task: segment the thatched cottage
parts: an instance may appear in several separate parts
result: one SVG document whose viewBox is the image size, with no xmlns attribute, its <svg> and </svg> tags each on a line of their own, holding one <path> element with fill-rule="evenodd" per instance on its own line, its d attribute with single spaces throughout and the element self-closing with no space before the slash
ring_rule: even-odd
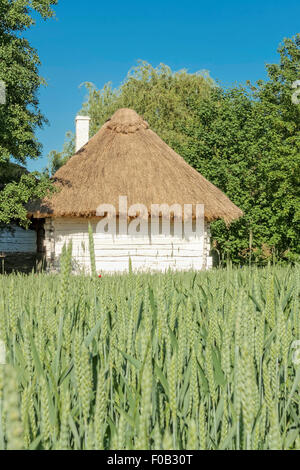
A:
<svg viewBox="0 0 300 470">
<path fill-rule="evenodd" d="M 242 215 L 242 211 L 236 206 L 216 187 L 190 166 L 149 128 L 148 124 L 135 111 L 128 109 L 119 109 L 86 144 L 82 146 L 68 162 L 55 173 L 54 180 L 58 191 L 40 203 L 30 206 L 29 217 L 44 219 L 45 237 L 44 244 L 48 265 L 55 265 L 65 244 L 72 240 L 74 262 L 80 268 L 88 270 L 90 265 L 88 245 L 88 222 L 93 228 L 97 271 L 102 272 L 127 271 L 131 259 L 132 268 L 138 270 L 165 270 L 169 268 L 178 270 L 205 269 L 211 267 L 209 222 L 221 218 L 228 223 Z M 194 218 L 196 205 L 204 205 L 204 215 L 205 221 L 201 230 L 187 235 L 174 230 L 178 214 L 171 212 L 171 231 L 165 232 L 161 222 L 159 232 L 136 233 L 120 231 L 120 220 L 125 218 L 128 227 L 137 216 L 151 224 L 151 208 L 153 204 L 164 205 L 155 216 L 163 219 L 166 205 L 180 207 L 188 204 L 192 206 L 191 218 Z M 105 204 L 116 208 L 115 214 L 117 219 L 116 230 L 108 233 L 103 227 L 99 229 L 99 223 L 105 215 L 105 211 L 99 214 L 99 206 Z M 120 210 L 120 196 L 127 198 L 127 208 L 137 203 L 141 209 L 137 213 Z M 80 138 L 78 147 L 87 140 L 77 126 L 77 133 Z M 88 120 L 84 118 L 83 124 L 86 133 Z"/>
</svg>

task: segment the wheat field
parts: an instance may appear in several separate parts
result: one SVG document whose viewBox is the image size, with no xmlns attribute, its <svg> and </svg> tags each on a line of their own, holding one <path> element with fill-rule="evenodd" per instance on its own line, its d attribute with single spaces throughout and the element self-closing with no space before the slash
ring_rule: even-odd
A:
<svg viewBox="0 0 300 470">
<path fill-rule="evenodd" d="M 0 339 L 6 347 L 6 365 L 0 365 L 0 449 L 190 449 L 300 449 L 300 429 L 299 406 L 300 367 L 295 346 L 300 338 L 299 294 L 300 267 L 282 267 L 226 269 L 194 273 L 134 274 L 107 276 L 75 276 L 71 274 L 71 253 L 70 249 L 64 251 L 61 274 L 4 275 L 0 277 Z"/>
</svg>

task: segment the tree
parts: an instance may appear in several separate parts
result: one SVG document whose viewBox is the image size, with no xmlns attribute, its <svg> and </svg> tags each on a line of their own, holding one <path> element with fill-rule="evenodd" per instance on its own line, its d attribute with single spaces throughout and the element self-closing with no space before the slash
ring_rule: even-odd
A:
<svg viewBox="0 0 300 470">
<path fill-rule="evenodd" d="M 280 63 L 267 66 L 269 79 L 265 82 L 260 80 L 256 86 L 238 87 L 231 90 L 215 89 L 211 95 L 211 99 L 191 104 L 193 108 L 198 109 L 198 114 L 191 128 L 184 129 L 188 137 L 194 135 L 194 145 L 185 145 L 177 150 L 187 161 L 211 181 L 223 190 L 236 204 L 244 210 L 244 216 L 227 228 L 221 220 L 211 225 L 215 245 L 223 257 L 229 256 L 233 261 L 241 263 L 254 261 L 264 263 L 273 258 L 293 261 L 299 259 L 299 231 L 300 201 L 299 185 L 300 151 L 300 105 L 292 103 L 293 84 L 300 76 L 300 34 L 291 39 L 285 39 L 278 49 L 280 56 Z"/>
<path fill-rule="evenodd" d="M 275 254 L 294 260 L 299 253 L 300 213 L 300 104 L 292 103 L 293 85 L 300 78 L 300 33 L 292 38 L 286 38 L 279 47 L 280 63 L 268 65 L 267 69 L 269 78 L 267 82 L 259 81 L 254 92 L 255 103 L 253 121 L 258 126 L 258 151 L 261 159 L 258 176 L 260 182 L 259 191 L 259 202 L 262 206 L 267 200 L 268 204 L 264 213 L 266 227 L 268 231 L 268 244 L 272 247 Z"/>
<path fill-rule="evenodd" d="M 233 153 L 228 162 L 226 174 L 227 181 L 222 181 L 222 171 L 218 176 L 209 171 L 213 181 L 217 184 L 244 209 L 245 216 L 226 230 L 220 221 L 213 225 L 213 234 L 219 245 L 237 261 L 253 259 L 264 262 L 272 258 L 295 261 L 299 260 L 300 182 L 300 104 L 292 104 L 293 84 L 300 76 L 300 34 L 293 38 L 284 40 L 279 47 L 280 63 L 267 65 L 268 81 L 259 81 L 255 87 L 251 86 L 249 96 L 252 110 L 245 111 L 239 120 L 241 125 L 236 133 L 236 143 L 226 144 L 223 150 L 217 145 L 223 160 L 226 153 L 225 148 Z M 233 178 L 235 164 L 233 155 L 240 154 L 240 178 Z M 240 100 L 236 97 L 229 101 L 239 107 Z M 219 126 L 214 126 L 215 131 L 219 134 Z M 239 114 L 236 109 L 233 115 Z M 231 134 L 227 130 L 226 137 Z M 217 135 L 212 138 L 217 139 Z"/>
<path fill-rule="evenodd" d="M 21 34 L 35 24 L 32 14 L 36 11 L 45 20 L 54 16 L 52 6 L 57 4 L 57 0 L 0 0 L 0 81 L 5 84 L 5 102 L 0 105 L 0 161 L 1 165 L 0 184 L 2 179 L 2 189 L 0 193 L 0 222 L 9 223 L 11 219 L 10 214 L 19 215 L 24 223 L 26 216 L 23 206 L 30 198 L 39 196 L 47 191 L 50 186 L 46 179 L 24 174 L 19 180 L 8 182 L 14 186 L 3 187 L 3 183 L 10 171 L 10 162 L 12 158 L 23 165 L 28 158 L 38 158 L 42 148 L 35 136 L 36 129 L 42 126 L 46 121 L 39 108 L 37 92 L 41 84 L 46 83 L 39 75 L 38 69 L 40 62 L 37 52 Z M 8 211 L 8 204 L 7 197 L 11 196 L 11 190 L 14 195 L 10 202 Z M 10 207 L 14 200 L 14 208 Z"/>
<path fill-rule="evenodd" d="M 205 98 L 209 98 L 214 83 L 206 71 L 190 74 L 185 70 L 174 72 L 164 63 L 155 68 L 146 62 L 141 61 L 138 66 L 132 68 L 129 72 L 125 81 L 119 89 L 112 89 L 111 84 L 106 84 L 102 90 L 98 90 L 90 83 L 86 83 L 89 93 L 88 101 L 83 106 L 82 112 L 91 116 L 91 134 L 93 135 L 116 110 L 121 107 L 133 108 L 138 113 L 143 115 L 144 119 L 150 123 L 153 130 L 159 134 L 162 139 L 167 141 L 172 147 L 176 148 L 187 141 L 187 135 L 181 131 L 195 120 L 191 110 L 190 102 L 199 103 Z"/>
<path fill-rule="evenodd" d="M 65 164 L 70 157 L 75 153 L 75 137 L 72 132 L 68 131 L 65 136 L 65 140 L 62 151 L 60 152 L 53 150 L 49 153 L 48 158 L 49 163 L 48 168 L 50 175 L 54 175 L 54 174 L 61 166 Z"/>
<path fill-rule="evenodd" d="M 105 84 L 103 89 L 99 90 L 90 82 L 85 83 L 88 93 L 87 102 L 83 104 L 80 114 L 88 114 L 91 118 L 91 124 L 90 135 L 94 135 L 99 129 L 112 115 L 118 109 L 124 107 L 132 108 L 142 115 L 151 124 L 151 128 L 155 131 L 175 149 L 182 145 L 187 143 L 187 136 L 181 132 L 188 122 L 195 121 L 188 102 L 193 99 L 195 103 L 199 103 L 204 97 L 208 97 L 214 84 L 212 80 L 206 72 L 191 74 L 184 70 L 175 73 L 167 66 L 163 64 L 155 68 L 146 62 L 142 61 L 130 70 L 124 83 L 119 89 L 113 89 L 110 83 Z M 51 151 L 48 157 L 50 162 L 50 169 L 51 175 L 74 154 L 74 136 L 71 132 L 67 132 L 63 150 L 59 152 L 55 150 Z"/>
<path fill-rule="evenodd" d="M 28 227 L 30 222 L 27 217 L 27 212 L 26 205 L 28 201 L 34 198 L 38 199 L 43 198 L 48 190 L 53 191 L 52 184 L 46 174 L 30 173 L 23 167 L 12 163 L 0 163 L 0 170 L 2 176 L 6 177 L 0 179 L 6 183 L 0 184 L 0 228 L 14 221 L 18 221 L 20 225 L 26 228 Z"/>
</svg>

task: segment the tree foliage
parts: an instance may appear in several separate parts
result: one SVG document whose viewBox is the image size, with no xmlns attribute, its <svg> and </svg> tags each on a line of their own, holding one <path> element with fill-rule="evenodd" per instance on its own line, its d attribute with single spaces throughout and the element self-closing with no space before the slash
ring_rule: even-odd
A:
<svg viewBox="0 0 300 470">
<path fill-rule="evenodd" d="M 133 108 L 137 113 L 142 114 L 149 123 L 152 129 L 156 132 L 175 149 L 182 145 L 187 144 L 187 137 L 183 130 L 189 123 L 195 122 L 195 116 L 191 115 L 191 108 L 188 102 L 200 103 L 203 98 L 209 96 L 213 82 L 206 72 L 191 74 L 184 70 L 175 73 L 167 66 L 163 64 L 155 68 L 146 62 L 141 61 L 138 66 L 132 68 L 129 72 L 126 79 L 119 89 L 113 89 L 111 83 L 106 83 L 100 91 L 90 82 L 85 83 L 88 93 L 87 102 L 83 104 L 80 114 L 88 114 L 91 118 L 90 136 L 94 135 L 116 110 L 123 107 Z M 49 157 L 52 174 L 74 153 L 74 136 L 68 131 L 62 152 L 54 151 L 50 152 Z"/>
<path fill-rule="evenodd" d="M 0 168 L 2 179 L 0 176 L 0 228 L 8 224 L 12 221 L 17 221 L 22 226 L 26 228 L 28 227 L 30 222 L 27 217 L 27 212 L 26 205 L 33 197 L 38 199 L 44 197 L 47 191 L 53 191 L 52 183 L 51 182 L 46 174 L 42 175 L 36 172 L 32 173 L 27 172 L 26 169 L 12 163 L 6 164 L 0 163 Z M 1 185 L 1 181 L 5 183 Z"/>
<path fill-rule="evenodd" d="M 72 132 L 68 131 L 65 136 L 65 141 L 61 152 L 54 150 L 51 151 L 48 156 L 48 171 L 52 176 L 61 166 L 65 164 L 70 157 L 75 153 L 75 136 Z"/>
<path fill-rule="evenodd" d="M 0 81 L 5 82 L 5 103 L 0 105 L 0 158 L 1 168 L 0 183 L 5 180 L 14 186 L 14 196 L 9 202 L 5 199 L 11 195 L 12 186 L 2 188 L 0 195 L 0 220 L 10 222 L 10 214 L 18 215 L 24 220 L 25 211 L 23 205 L 25 194 L 31 197 L 40 196 L 44 179 L 23 175 L 21 179 L 7 181 L 11 171 L 11 158 L 24 165 L 27 158 L 37 158 L 40 154 L 42 148 L 35 135 L 36 129 L 42 126 L 46 121 L 39 108 L 37 93 L 40 85 L 45 83 L 39 74 L 40 59 L 37 52 L 21 34 L 35 24 L 33 12 L 39 13 L 43 19 L 54 17 L 52 6 L 56 4 L 58 0 L 0 0 Z M 44 184 L 45 190 L 50 185 Z M 13 200 L 16 205 L 12 208 Z"/>
</svg>

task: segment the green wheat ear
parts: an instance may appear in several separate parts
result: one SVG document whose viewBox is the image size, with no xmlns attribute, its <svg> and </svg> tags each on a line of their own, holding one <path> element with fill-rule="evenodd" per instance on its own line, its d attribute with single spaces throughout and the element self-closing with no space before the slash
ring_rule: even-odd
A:
<svg viewBox="0 0 300 470">
<path fill-rule="evenodd" d="M 97 276 L 96 267 L 96 262 L 94 244 L 94 239 L 92 226 L 89 222 L 88 226 L 89 244 L 89 249 L 91 268 L 91 273 L 93 277 L 96 277 Z"/>
<path fill-rule="evenodd" d="M 21 416 L 19 391 L 19 387 L 16 370 L 10 365 L 2 366 L 4 369 L 4 394 L 3 413 L 6 417 L 6 421 L 5 425 L 6 431 L 6 446 L 7 450 L 19 450 L 23 449 L 24 440 L 23 433 L 23 426 Z"/>
<path fill-rule="evenodd" d="M 128 266 L 128 270 L 129 274 L 132 274 L 132 261 L 130 255 L 129 257 Z"/>
</svg>

